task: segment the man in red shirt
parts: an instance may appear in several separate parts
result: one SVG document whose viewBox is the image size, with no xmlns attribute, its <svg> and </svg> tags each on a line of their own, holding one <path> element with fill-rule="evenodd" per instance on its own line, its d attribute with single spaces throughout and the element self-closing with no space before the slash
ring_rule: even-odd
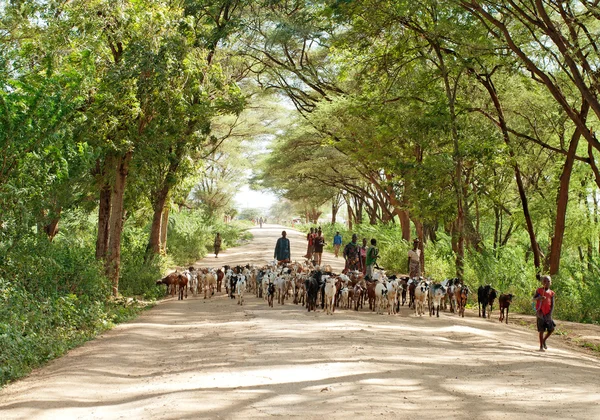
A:
<svg viewBox="0 0 600 420">
<path fill-rule="evenodd" d="M 556 325 L 552 318 L 552 314 L 554 307 L 554 303 L 555 291 L 550 290 L 551 280 L 550 276 L 546 275 L 541 278 L 543 287 L 537 289 L 534 298 L 536 302 L 537 328 L 539 333 L 540 351 L 545 351 L 547 348 L 546 341 L 553 332 Z M 545 337 L 543 331 L 547 331 Z"/>
</svg>

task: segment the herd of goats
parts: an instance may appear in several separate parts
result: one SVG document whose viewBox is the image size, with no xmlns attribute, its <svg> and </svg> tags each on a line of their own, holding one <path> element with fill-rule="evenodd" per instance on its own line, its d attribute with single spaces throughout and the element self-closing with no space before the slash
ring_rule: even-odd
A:
<svg viewBox="0 0 600 420">
<path fill-rule="evenodd" d="M 423 316 L 426 307 L 431 317 L 434 313 L 438 318 L 440 307 L 464 317 L 465 309 L 471 290 L 459 278 L 447 279 L 438 283 L 422 277 L 415 278 L 399 275 L 387 275 L 382 271 L 376 272 L 373 279 L 365 279 L 363 272 L 349 272 L 345 274 L 334 274 L 330 266 L 316 267 L 307 264 L 293 263 L 282 265 L 273 263 L 259 268 L 250 265 L 242 266 L 224 266 L 218 269 L 206 268 L 197 269 L 193 267 L 181 272 L 176 271 L 157 281 L 157 285 L 166 284 L 168 293 L 174 296 L 177 292 L 179 300 L 187 299 L 188 289 L 195 296 L 203 292 L 205 300 L 221 292 L 223 285 L 228 295 L 240 305 L 244 305 L 244 294 L 249 293 L 266 300 L 269 306 L 273 307 L 275 298 L 281 306 L 289 299 L 293 299 L 293 304 L 302 304 L 309 311 L 315 311 L 319 301 L 321 308 L 328 314 L 333 314 L 336 307 L 358 310 L 368 303 L 370 310 L 379 313 L 398 314 L 401 306 L 406 304 L 408 295 L 408 307 L 415 311 L 416 315 Z M 513 298 L 513 294 L 499 294 L 491 285 L 479 286 L 478 297 L 479 316 L 490 317 L 494 300 L 498 298 L 500 309 L 500 321 L 506 320 L 508 324 L 508 311 Z"/>
</svg>

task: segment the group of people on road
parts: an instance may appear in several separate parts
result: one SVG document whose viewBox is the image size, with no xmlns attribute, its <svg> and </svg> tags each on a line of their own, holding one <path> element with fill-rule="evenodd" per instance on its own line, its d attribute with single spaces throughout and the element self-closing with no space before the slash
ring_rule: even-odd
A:
<svg viewBox="0 0 600 420">
<path fill-rule="evenodd" d="M 345 260 L 345 267 L 343 271 L 345 274 L 349 271 L 360 271 L 369 279 L 373 277 L 373 270 L 376 265 L 379 254 L 376 239 L 371 239 L 369 247 L 366 238 L 363 238 L 362 245 L 358 245 L 358 236 L 353 234 L 352 239 L 344 248 L 342 254 Z M 322 262 L 322 256 L 324 245 L 326 244 L 321 227 L 316 228 L 311 227 L 306 237 L 307 241 L 307 252 L 303 257 L 313 261 L 313 264 L 320 266 Z M 339 256 L 341 247 L 343 243 L 343 239 L 338 230 L 333 238 L 334 254 L 337 259 Z"/>
<path fill-rule="evenodd" d="M 349 271 L 358 271 L 363 272 L 367 278 L 373 278 L 373 270 L 377 265 L 377 260 L 379 256 L 379 252 L 376 239 L 371 239 L 370 246 L 367 246 L 367 239 L 363 238 L 362 245 L 358 245 L 358 236 L 353 233 L 352 240 L 345 246 L 342 254 L 345 260 L 345 267 L 343 271 L 345 274 Z M 322 256 L 324 248 L 326 244 L 321 227 L 311 227 L 306 237 L 307 241 L 307 250 L 304 257 L 310 261 L 316 266 L 322 265 Z M 290 242 L 287 236 L 287 232 L 283 231 L 281 236 L 277 241 L 274 252 L 274 258 L 280 263 L 291 262 L 291 253 Z M 342 243 L 342 236 L 337 231 L 333 241 L 335 257 L 339 257 L 339 253 Z"/>
</svg>

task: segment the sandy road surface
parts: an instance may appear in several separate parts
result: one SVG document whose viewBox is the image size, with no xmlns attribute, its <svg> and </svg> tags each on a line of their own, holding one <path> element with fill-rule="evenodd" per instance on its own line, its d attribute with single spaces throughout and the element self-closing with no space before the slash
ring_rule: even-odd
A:
<svg viewBox="0 0 600 420">
<path fill-rule="evenodd" d="M 270 309 L 263 301 L 250 297 L 242 308 L 223 295 L 207 301 L 200 298 L 164 301 L 132 322 L 120 326 L 0 391 L 0 419 L 79 418 L 171 419 L 296 417 L 301 418 L 354 418 L 535 419 L 600 418 L 600 365 L 597 359 L 562 344 L 559 338 L 549 341 L 550 351 L 538 354 L 535 334 L 527 329 L 471 317 L 462 319 L 443 313 L 440 318 L 416 317 L 404 308 L 399 316 L 377 315 L 369 312 L 337 311 L 332 317 L 320 312 L 310 314 L 292 303 Z M 230 250 L 217 260 L 220 264 L 253 261 L 260 262 L 270 259 L 281 227 L 268 226 L 254 230 L 255 240 L 247 246 Z M 293 258 L 303 255 L 305 241 L 292 234 Z M 213 255 L 198 264 L 214 265 Z"/>
</svg>

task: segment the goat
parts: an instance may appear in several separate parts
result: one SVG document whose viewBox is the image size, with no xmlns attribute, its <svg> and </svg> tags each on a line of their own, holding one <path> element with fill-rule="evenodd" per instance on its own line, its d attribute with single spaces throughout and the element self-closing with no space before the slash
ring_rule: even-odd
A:
<svg viewBox="0 0 600 420">
<path fill-rule="evenodd" d="M 239 305 L 243 305 L 244 297 L 244 293 L 246 290 L 246 277 L 243 275 L 239 275 L 238 280 L 236 285 L 236 289 L 238 298 L 238 303 Z"/>
<path fill-rule="evenodd" d="M 501 294 L 499 297 L 499 303 L 500 315 L 499 320 L 501 323 L 504 319 L 506 320 L 506 324 L 508 324 L 508 316 L 510 304 L 512 303 L 512 298 L 513 300 L 514 295 L 510 294 Z M 504 314 L 504 310 L 506 310 L 506 315 Z"/>
<path fill-rule="evenodd" d="M 266 290 L 267 290 L 265 294 L 269 307 L 273 307 L 273 303 L 275 292 L 275 284 L 271 282 L 268 282 L 266 286 Z"/>
<path fill-rule="evenodd" d="M 430 311 L 430 315 L 431 317 L 435 311 L 437 317 L 439 318 L 439 311 L 442 299 L 443 299 L 446 293 L 446 287 L 440 284 L 432 284 L 429 289 Z"/>
<path fill-rule="evenodd" d="M 188 278 L 186 274 L 180 273 L 178 277 L 178 285 L 179 289 L 178 294 L 178 300 L 183 300 L 184 298 L 184 291 L 185 293 L 185 298 L 187 298 L 188 284 Z"/>
<path fill-rule="evenodd" d="M 335 305 L 336 291 L 337 293 L 335 278 L 328 276 L 322 276 L 325 281 L 325 285 L 323 290 L 325 302 L 325 307 L 326 313 L 332 315 L 335 310 Z"/>
<path fill-rule="evenodd" d="M 170 290 L 172 296 L 174 296 L 176 292 L 176 289 L 178 284 L 179 274 L 178 272 L 173 272 L 175 273 L 171 273 L 155 283 L 158 285 L 164 284 L 167 286 L 166 289 L 166 294 L 170 294 L 169 293 Z"/>
<path fill-rule="evenodd" d="M 429 291 L 429 286 L 427 282 L 421 281 L 417 285 L 415 281 L 414 298 L 415 314 L 421 316 L 424 314 L 425 299 L 427 299 Z"/>
<path fill-rule="evenodd" d="M 458 295 L 457 301 L 458 307 L 458 315 L 464 317 L 465 310 L 467 302 L 468 302 L 468 298 L 470 291 L 470 290 L 467 285 L 462 284 L 464 285 L 459 285 L 455 293 L 457 295 Z"/>
<path fill-rule="evenodd" d="M 489 319 L 490 318 L 494 301 L 497 295 L 497 293 L 495 289 L 490 286 L 492 285 L 488 285 L 484 286 L 480 286 L 478 289 L 478 300 L 479 316 L 481 317 L 483 311 L 483 318 L 486 318 L 486 309 L 489 304 L 489 311 L 487 316 Z"/>
</svg>

